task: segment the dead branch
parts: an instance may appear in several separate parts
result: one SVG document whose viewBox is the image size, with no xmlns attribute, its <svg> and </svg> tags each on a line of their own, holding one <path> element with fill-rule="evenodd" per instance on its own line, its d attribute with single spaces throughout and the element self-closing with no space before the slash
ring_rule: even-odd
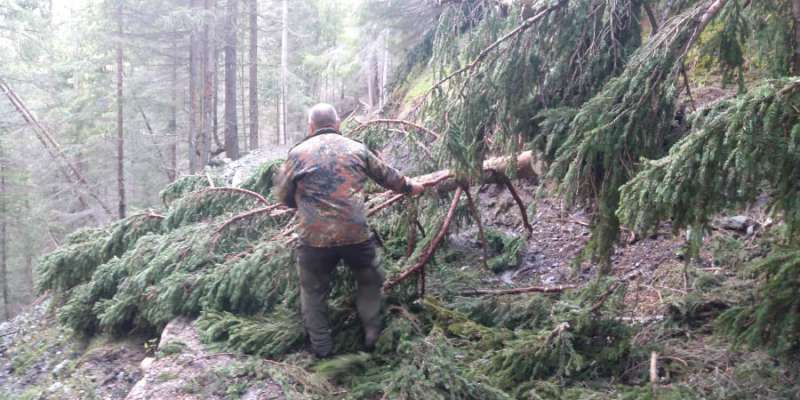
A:
<svg viewBox="0 0 800 400">
<path fill-rule="evenodd" d="M 464 187 L 464 191 L 466 195 L 468 202 L 469 207 L 472 214 L 477 223 L 483 252 L 482 263 L 484 269 L 489 270 L 488 263 L 488 253 L 489 255 L 488 243 L 483 226 L 482 219 L 478 209 L 473 199 L 468 187 Z"/>
<path fill-rule="evenodd" d="M 83 198 L 83 192 L 76 187 L 82 187 L 89 196 L 96 201 L 108 216 L 115 215 L 105 202 L 94 192 L 86 179 L 76 166 L 66 155 L 61 147 L 56 141 L 48 129 L 43 125 L 39 121 L 13 89 L 2 79 L 0 79 L 0 87 L 11 103 L 29 125 L 33 126 L 33 130 L 35 135 L 45 148 L 51 158 L 61 160 L 65 166 L 59 169 L 61 173 L 69 183 L 75 186 L 75 192 L 81 202 L 85 205 L 86 201 Z"/>
<path fill-rule="evenodd" d="M 463 191 L 462 187 L 458 187 L 454 195 L 446 216 L 438 232 L 429 245 L 418 259 L 417 263 L 412 267 L 407 269 L 391 280 L 384 284 L 384 291 L 387 291 L 413 274 L 422 270 L 431 258 L 441 242 L 443 240 L 454 217 L 457 206 Z"/>
<path fill-rule="evenodd" d="M 512 183 L 510 179 L 504 176 L 503 183 L 510 192 L 520 211 L 524 226 L 530 235 L 533 230 L 532 226 L 528 220 L 527 211 L 520 197 Z"/>
<path fill-rule="evenodd" d="M 521 294 L 530 293 L 560 293 L 564 291 L 577 288 L 577 285 L 561 285 L 557 286 L 536 286 L 508 289 L 474 289 L 461 292 L 459 295 L 464 296 L 475 296 L 488 295 L 492 296 Z"/>
</svg>

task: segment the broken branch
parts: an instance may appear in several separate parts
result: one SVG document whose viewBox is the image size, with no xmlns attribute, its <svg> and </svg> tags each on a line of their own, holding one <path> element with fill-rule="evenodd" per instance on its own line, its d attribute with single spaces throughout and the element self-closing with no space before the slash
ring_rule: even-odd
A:
<svg viewBox="0 0 800 400">
<path fill-rule="evenodd" d="M 442 240 L 443 240 L 454 217 L 457 206 L 463 191 L 462 187 L 458 187 L 455 193 L 449 209 L 445 218 L 439 230 L 427 248 L 419 258 L 416 264 L 412 267 L 402 272 L 396 277 L 384 284 L 384 291 L 388 290 L 395 286 L 416 272 L 421 271 L 432 257 Z"/>
<path fill-rule="evenodd" d="M 508 289 L 474 289 L 461 292 L 459 295 L 464 296 L 474 296 L 489 295 L 493 296 L 518 294 L 533 293 L 560 293 L 566 290 L 573 289 L 577 287 L 576 285 L 560 285 L 558 286 L 536 286 Z"/>
</svg>

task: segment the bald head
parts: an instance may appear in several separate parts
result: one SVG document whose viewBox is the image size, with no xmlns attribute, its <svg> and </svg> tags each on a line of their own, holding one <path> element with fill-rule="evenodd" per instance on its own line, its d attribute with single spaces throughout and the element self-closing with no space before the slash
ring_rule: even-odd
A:
<svg viewBox="0 0 800 400">
<path fill-rule="evenodd" d="M 311 108 L 308 113 L 308 120 L 310 133 L 323 128 L 330 128 L 339 129 L 340 121 L 337 113 L 335 109 L 332 105 L 324 103 L 319 103 Z"/>
</svg>

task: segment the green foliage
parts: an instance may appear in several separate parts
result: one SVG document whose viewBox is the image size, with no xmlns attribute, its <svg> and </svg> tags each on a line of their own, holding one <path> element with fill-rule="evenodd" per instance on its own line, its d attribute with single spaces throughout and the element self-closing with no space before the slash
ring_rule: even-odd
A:
<svg viewBox="0 0 800 400">
<path fill-rule="evenodd" d="M 165 226 L 169 229 L 174 229 L 178 227 L 207 220 L 227 214 L 232 214 L 247 211 L 257 205 L 264 206 L 253 196 L 238 192 L 221 190 L 217 189 L 203 189 L 191 192 L 184 196 L 170 203 L 169 213 L 165 221 Z"/>
<path fill-rule="evenodd" d="M 754 291 L 751 298 L 731 308 L 722 314 L 717 321 L 721 331 L 732 336 L 738 344 L 764 347 L 774 354 L 786 356 L 796 356 L 800 350 L 800 277 L 800 251 L 795 250 L 773 255 L 753 265 L 752 273 L 762 282 Z"/>
<path fill-rule="evenodd" d="M 217 342 L 224 341 L 227 346 L 240 352 L 271 358 L 286 354 L 291 350 L 297 349 L 305 341 L 305 334 L 301 318 L 298 312 L 292 312 L 284 308 L 264 317 L 242 317 L 226 312 L 217 312 L 211 311 L 202 315 L 197 322 L 198 327 L 202 333 L 205 340 Z"/>
<path fill-rule="evenodd" d="M 284 160 L 278 159 L 263 164 L 244 182 L 240 186 L 241 188 L 250 190 L 261 194 L 266 197 L 271 196 L 272 188 L 274 184 L 275 175 L 279 170 Z"/>
<path fill-rule="evenodd" d="M 538 10 L 555 3 L 540 1 L 534 5 L 514 4 L 507 17 L 498 7 L 482 7 L 483 2 L 460 2 L 449 7 L 441 15 L 433 45 L 434 82 L 481 57 L 473 67 L 453 77 L 441 87 L 434 89 L 424 108 L 424 117 L 448 134 L 439 149 L 452 168 L 465 178 L 476 179 L 480 174 L 481 162 L 492 149 L 514 154 L 520 150 L 520 138 L 531 139 L 540 133 L 536 117 L 541 111 L 559 106 L 574 107 L 581 104 L 609 79 L 623 70 L 626 61 L 642 41 L 639 20 L 641 2 L 636 0 L 615 1 L 597 0 L 580 0 L 560 3 L 559 7 L 520 33 L 511 36 L 491 52 L 482 56 L 482 51 L 521 25 L 519 21 L 533 16 L 532 10 Z M 462 44 L 451 32 L 470 26 Z M 476 14 L 482 17 L 476 22 Z"/>
<path fill-rule="evenodd" d="M 201 175 L 188 175 L 180 178 L 169 184 L 161 191 L 159 195 L 164 206 L 170 207 L 171 203 L 176 200 L 185 196 L 186 194 L 204 189 L 212 186 L 209 181 L 208 177 Z"/>
<path fill-rule="evenodd" d="M 144 213 L 134 215 L 113 224 L 105 229 L 87 229 L 76 232 L 68 237 L 65 244 L 43 258 L 37 267 L 38 283 L 39 292 L 51 289 L 67 290 L 89 280 L 97 267 L 114 257 L 122 255 L 143 236 L 161 230 L 161 217 L 153 214 Z"/>
<path fill-rule="evenodd" d="M 417 399 L 511 399 L 508 395 L 486 383 L 480 376 L 464 373 L 469 369 L 458 360 L 463 359 L 463 353 L 453 346 L 440 330 L 434 329 L 425 337 L 403 342 L 398 347 L 394 362 L 374 369 L 371 373 L 367 373 L 368 379 L 355 386 L 351 392 L 351 398 L 364 398 L 381 394 L 387 398 L 412 400 Z"/>
<path fill-rule="evenodd" d="M 570 204 L 583 199 L 596 199 L 597 211 L 593 221 L 592 238 L 586 251 L 607 267 L 611 252 L 619 232 L 619 222 L 616 213 L 619 203 L 619 188 L 630 179 L 640 157 L 654 157 L 664 152 L 665 138 L 670 131 L 676 108 L 677 93 L 676 80 L 683 58 L 695 39 L 711 1 L 704 1 L 687 11 L 670 19 L 647 43 L 635 52 L 620 75 L 612 79 L 591 99 L 582 105 L 571 124 L 568 136 L 558 151 L 549 175 L 561 182 L 561 190 Z"/>
<path fill-rule="evenodd" d="M 525 243 L 522 236 L 516 235 L 511 235 L 492 229 L 488 229 L 486 235 L 490 250 L 497 255 L 489 259 L 487 263 L 490 269 L 496 273 L 499 273 L 507 270 L 516 268 L 519 264 L 521 256 Z"/>
<path fill-rule="evenodd" d="M 787 226 L 787 237 L 791 242 L 800 239 L 800 197 L 796 183 L 800 176 L 800 123 L 796 109 L 800 103 L 800 80 L 793 78 L 764 82 L 740 97 L 721 102 L 695 115 L 692 133 L 675 145 L 665 158 L 649 162 L 623 189 L 619 216 L 628 225 L 641 232 L 653 230 L 659 221 L 670 219 L 676 228 L 691 225 L 704 225 L 712 214 L 725 208 L 751 202 L 765 189 L 770 191 L 773 209 L 782 213 Z"/>
<path fill-rule="evenodd" d="M 571 322 L 561 322 L 551 329 L 544 329 L 536 331 L 519 331 L 515 338 L 505 343 L 504 347 L 492 356 L 488 371 L 499 387 L 522 394 L 534 380 L 553 377 L 562 380 L 579 380 L 619 374 L 624 366 L 630 352 L 630 329 L 619 322 L 588 316 L 581 316 Z"/>
</svg>

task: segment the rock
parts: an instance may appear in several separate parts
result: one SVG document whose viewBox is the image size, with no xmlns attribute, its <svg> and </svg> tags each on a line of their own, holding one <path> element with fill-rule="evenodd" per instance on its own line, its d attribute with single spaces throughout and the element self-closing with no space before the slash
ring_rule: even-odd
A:
<svg viewBox="0 0 800 400">
<path fill-rule="evenodd" d="M 738 216 L 727 217 L 721 218 L 719 222 L 719 227 L 723 229 L 736 231 L 741 232 L 747 232 L 748 226 L 753 225 L 752 221 L 749 217 L 742 215 L 736 215 Z"/>
<path fill-rule="evenodd" d="M 61 391 L 64 389 L 64 385 L 60 382 L 56 382 L 54 383 L 48 387 L 48 392 L 53 393 Z"/>
<path fill-rule="evenodd" d="M 51 372 L 55 376 L 59 375 L 69 363 L 71 361 L 67 359 L 65 359 L 55 366 Z"/>
<path fill-rule="evenodd" d="M 225 381 L 218 371 L 234 368 L 240 361 L 231 353 L 213 353 L 200 342 L 199 334 L 191 319 L 181 317 L 173 320 L 166 325 L 159 340 L 159 348 L 163 348 L 169 344 L 180 343 L 185 346 L 181 352 L 168 353 L 156 359 L 150 357 L 143 360 L 141 364 L 144 375 L 134 386 L 127 395 L 126 400 L 175 399 L 194 399 L 219 400 L 231 398 L 221 390 L 233 382 Z M 263 377 L 253 382 L 247 398 L 258 399 L 272 399 L 283 398 L 283 392 L 275 381 Z M 202 381 L 208 384 L 197 384 Z"/>
<path fill-rule="evenodd" d="M 155 359 L 152 357 L 147 357 L 143 359 L 140 365 L 140 366 L 143 371 L 147 371 L 151 366 L 153 363 Z"/>
</svg>

